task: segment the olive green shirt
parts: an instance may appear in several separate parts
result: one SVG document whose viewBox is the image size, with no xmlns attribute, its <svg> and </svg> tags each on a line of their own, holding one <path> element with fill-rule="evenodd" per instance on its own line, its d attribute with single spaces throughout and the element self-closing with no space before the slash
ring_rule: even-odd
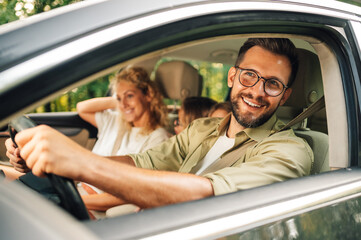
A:
<svg viewBox="0 0 361 240">
<path fill-rule="evenodd" d="M 223 194 L 240 190 L 259 186 L 307 175 L 309 174 L 313 163 L 313 153 L 306 141 L 301 138 L 296 137 L 292 129 L 275 132 L 285 125 L 273 115 L 266 123 L 256 128 L 248 128 L 236 134 L 234 146 L 223 154 L 221 155 L 221 159 L 226 158 L 228 154 L 245 144 L 255 140 L 254 144 L 244 150 L 245 154 L 237 155 L 231 165 L 202 175 L 211 181 L 215 195 Z M 184 173 L 192 173 L 192 169 L 202 160 L 221 134 L 227 130 L 231 114 L 223 119 L 217 118 L 204 118 L 195 120 L 182 132 L 157 146 L 142 153 L 129 155 L 134 161 L 137 167 L 156 170 L 174 171 Z"/>
</svg>

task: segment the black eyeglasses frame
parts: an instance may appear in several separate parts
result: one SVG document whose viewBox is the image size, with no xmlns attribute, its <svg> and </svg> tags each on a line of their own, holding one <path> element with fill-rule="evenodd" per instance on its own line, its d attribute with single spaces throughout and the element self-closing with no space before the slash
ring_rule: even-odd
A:
<svg viewBox="0 0 361 240">
<path fill-rule="evenodd" d="M 249 86 L 244 85 L 241 81 L 240 76 L 239 74 L 238 79 L 238 80 L 241 85 L 245 87 L 252 87 L 256 85 L 259 81 L 261 79 L 265 80 L 263 82 L 263 84 L 264 90 L 267 95 L 272 97 L 276 97 L 280 95 L 286 91 L 289 87 L 279 80 L 274 78 L 268 79 L 261 76 L 255 71 L 251 69 L 247 69 L 236 66 L 233 66 L 237 69 L 240 70 L 240 74 L 243 71 L 247 70 L 248 71 L 254 72 L 258 78 L 258 79 L 253 85 Z M 276 81 L 282 84 L 283 88 L 283 89 L 279 94 L 275 95 L 270 95 L 270 94 L 266 92 L 266 82 L 271 80 Z"/>
</svg>

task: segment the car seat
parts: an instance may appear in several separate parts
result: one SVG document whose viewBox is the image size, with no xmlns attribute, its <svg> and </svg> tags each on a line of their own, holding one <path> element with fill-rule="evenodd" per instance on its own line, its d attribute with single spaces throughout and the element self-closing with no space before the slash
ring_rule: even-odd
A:
<svg viewBox="0 0 361 240">
<path fill-rule="evenodd" d="M 321 70 L 318 58 L 316 54 L 310 51 L 303 49 L 297 49 L 299 61 L 299 67 L 295 81 L 292 87 L 292 94 L 283 106 L 280 106 L 276 113 L 279 118 L 286 123 L 291 120 L 309 106 L 323 96 L 323 88 Z M 326 117 L 325 110 L 321 110 L 299 124 L 292 127 L 296 135 L 306 140 L 312 149 L 314 154 L 314 163 L 311 170 L 311 174 L 315 174 L 329 170 L 329 158 L 328 160 L 329 145 L 327 131 Z"/>
<path fill-rule="evenodd" d="M 177 110 L 177 103 L 188 97 L 195 96 L 201 96 L 202 89 L 203 85 L 203 78 L 194 67 L 187 63 L 183 61 L 174 60 L 160 64 L 156 71 L 155 76 L 155 80 L 159 87 L 164 97 L 170 99 L 174 100 L 174 106 L 173 110 L 169 112 L 170 125 L 168 131 L 175 134 L 174 129 L 174 120 L 178 117 Z"/>
<path fill-rule="evenodd" d="M 160 65 L 159 66 L 156 71 L 155 81 L 159 84 L 161 90 L 165 98 L 176 100 L 182 100 L 187 97 L 194 96 L 199 96 L 201 95 L 203 79 L 196 69 L 188 63 L 181 61 L 168 61 L 170 62 L 165 62 Z"/>
</svg>

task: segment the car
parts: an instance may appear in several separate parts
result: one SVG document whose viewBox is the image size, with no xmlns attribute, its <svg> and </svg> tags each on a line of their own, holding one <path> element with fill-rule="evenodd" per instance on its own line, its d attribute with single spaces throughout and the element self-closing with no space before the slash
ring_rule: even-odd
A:
<svg viewBox="0 0 361 240">
<path fill-rule="evenodd" d="M 291 98 L 277 113 L 282 120 L 289 121 L 324 96 L 324 107 L 293 127 L 297 135 L 308 141 L 315 154 L 314 172 L 308 176 L 204 199 L 144 210 L 140 212 L 95 221 L 79 219 L 18 182 L 0 181 L 0 235 L 2 239 L 32 238 L 37 239 L 358 239 L 361 235 L 361 153 L 360 149 L 361 124 L 360 120 L 361 98 L 361 8 L 336 1 L 276 0 L 251 1 L 171 0 L 149 1 L 142 0 L 104 1 L 91 0 L 77 3 L 12 23 L 0 26 L 0 112 L 1 142 L 10 136 L 7 132 L 9 122 L 64 93 L 128 65 L 143 66 L 150 74 L 161 59 L 166 58 L 178 61 L 202 61 L 233 66 L 239 48 L 246 39 L 252 37 L 288 37 L 298 49 L 301 64 Z M 49 124 L 87 148 L 96 138 L 96 129 L 82 121 L 75 112 L 59 113 L 27 114 L 38 124 Z M 194 89 L 183 84 L 177 85 L 174 79 L 165 77 L 162 82 L 167 95 L 167 88 L 185 88 L 191 93 Z M 7 164 L 3 145 L 0 149 L 2 164 Z"/>
</svg>

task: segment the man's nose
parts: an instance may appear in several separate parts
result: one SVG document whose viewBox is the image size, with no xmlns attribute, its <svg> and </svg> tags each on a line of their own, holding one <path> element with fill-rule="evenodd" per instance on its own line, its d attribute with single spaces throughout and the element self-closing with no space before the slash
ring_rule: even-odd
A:
<svg viewBox="0 0 361 240">
<path fill-rule="evenodd" d="M 264 96 L 266 95 L 264 87 L 265 86 L 264 81 L 266 81 L 262 78 L 260 78 L 258 82 L 252 87 L 254 91 L 254 94 L 257 94 L 257 96 Z"/>
</svg>

